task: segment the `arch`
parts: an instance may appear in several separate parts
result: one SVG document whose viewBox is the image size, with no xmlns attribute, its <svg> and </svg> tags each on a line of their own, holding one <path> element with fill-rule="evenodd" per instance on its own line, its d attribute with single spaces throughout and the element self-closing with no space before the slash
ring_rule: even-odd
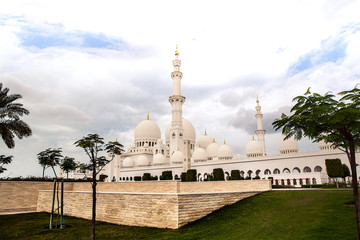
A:
<svg viewBox="0 0 360 240">
<path fill-rule="evenodd" d="M 161 153 L 164 154 L 164 149 L 163 150 L 162 148 Z"/>
<path fill-rule="evenodd" d="M 177 174 L 174 176 L 174 180 L 179 180 L 179 178 Z"/>
<path fill-rule="evenodd" d="M 296 166 L 293 170 L 293 173 L 300 173 L 300 169 L 297 167 Z"/>
<path fill-rule="evenodd" d="M 273 174 L 280 174 L 280 171 L 277 167 L 275 170 L 274 168 Z"/>
<path fill-rule="evenodd" d="M 116 180 L 115 176 L 113 176 L 112 181 L 112 182 L 116 182 Z"/>
<path fill-rule="evenodd" d="M 240 171 L 240 176 L 243 177 L 244 177 L 244 173 L 245 175 L 244 171 Z"/>
<path fill-rule="evenodd" d="M 155 154 L 159 153 L 158 152 L 158 149 L 156 149 Z"/>
<path fill-rule="evenodd" d="M 132 179 L 134 178 L 130 177 L 130 181 L 134 180 Z"/>
<path fill-rule="evenodd" d="M 318 166 L 317 165 L 314 169 L 314 172 L 322 172 L 322 167 Z"/>
<path fill-rule="evenodd" d="M 283 173 L 287 174 L 291 172 L 290 171 L 288 168 L 284 168 L 283 171 Z"/>
<path fill-rule="evenodd" d="M 271 175 L 271 171 L 268 169 L 267 168 L 264 172 L 265 175 Z"/>
<path fill-rule="evenodd" d="M 294 177 L 293 181 L 293 185 L 297 185 L 297 181 Z"/>
<path fill-rule="evenodd" d="M 251 178 L 251 174 L 253 173 L 252 170 L 249 170 L 247 173 L 249 178 Z"/>
<path fill-rule="evenodd" d="M 312 181 L 313 186 L 314 185 L 317 184 L 316 178 L 313 178 Z"/>
<path fill-rule="evenodd" d="M 204 180 L 208 180 L 208 176 L 209 174 L 208 173 L 204 173 L 204 177 L 203 175 L 204 179 Z"/>
<path fill-rule="evenodd" d="M 197 179 L 199 182 L 201 178 L 202 180 L 201 176 L 201 173 L 198 173 L 197 175 Z"/>
<path fill-rule="evenodd" d="M 256 176 L 260 176 L 259 175 L 261 172 L 262 171 L 258 169 L 256 172 Z"/>
<path fill-rule="evenodd" d="M 229 172 L 226 171 L 225 174 L 225 180 L 229 180 L 230 179 L 230 175 Z"/>
<path fill-rule="evenodd" d="M 305 168 L 304 166 L 303 172 L 306 173 L 310 173 L 311 172 L 311 168 L 307 166 Z"/>
<path fill-rule="evenodd" d="M 281 185 L 285 185 L 285 183 L 284 179 L 281 179 Z"/>
<path fill-rule="evenodd" d="M 129 179 L 129 177 L 126 177 L 126 181 L 130 180 Z"/>
</svg>

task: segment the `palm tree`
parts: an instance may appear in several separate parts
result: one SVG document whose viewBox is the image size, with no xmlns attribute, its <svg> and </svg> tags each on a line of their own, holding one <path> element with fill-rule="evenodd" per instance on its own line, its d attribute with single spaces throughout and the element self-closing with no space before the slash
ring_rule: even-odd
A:
<svg viewBox="0 0 360 240">
<path fill-rule="evenodd" d="M 13 102 L 23 97 L 19 94 L 8 94 L 9 90 L 8 88 L 3 88 L 2 82 L 0 85 L 0 134 L 8 148 L 14 148 L 15 144 L 14 137 L 17 136 L 20 140 L 21 138 L 31 136 L 32 132 L 28 124 L 21 120 L 20 117 L 24 115 L 28 115 L 29 111 L 23 107 L 23 105 L 19 103 Z"/>
</svg>

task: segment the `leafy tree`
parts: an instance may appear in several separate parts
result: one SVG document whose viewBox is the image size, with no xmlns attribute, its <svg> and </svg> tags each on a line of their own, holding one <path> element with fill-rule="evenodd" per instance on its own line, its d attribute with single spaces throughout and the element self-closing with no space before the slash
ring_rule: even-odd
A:
<svg viewBox="0 0 360 240">
<path fill-rule="evenodd" d="M 21 120 L 21 116 L 30 114 L 28 110 L 22 107 L 23 105 L 19 103 L 15 103 L 16 100 L 23 97 L 19 94 L 9 94 L 9 88 L 3 88 L 2 82 L 0 85 L 0 135 L 3 140 L 8 148 L 15 148 L 15 143 L 14 139 L 16 135 L 20 139 L 31 136 L 32 132 L 28 124 Z M 1 154 L 1 162 L 0 173 L 4 172 L 7 169 L 2 166 L 5 164 L 9 164 L 12 160 L 12 156 L 7 157 Z"/>
<path fill-rule="evenodd" d="M 118 141 L 113 142 L 109 141 L 109 143 L 105 144 L 102 138 L 97 134 L 89 134 L 86 136 L 79 140 L 74 143 L 77 147 L 83 148 L 90 160 L 90 164 L 82 164 L 81 168 L 83 172 L 84 171 L 89 170 L 92 172 L 92 198 L 93 196 L 92 205 L 92 240 L 95 240 L 95 234 L 96 212 L 96 177 L 106 165 L 113 160 L 116 155 L 120 155 L 124 152 L 123 145 L 117 142 Z M 99 152 L 104 151 L 105 149 L 108 154 L 110 159 L 108 159 L 104 156 L 98 156 Z"/>
<path fill-rule="evenodd" d="M 50 167 L 52 168 L 55 178 L 57 179 L 57 175 L 55 170 L 55 166 L 59 165 L 63 156 L 61 154 L 62 151 L 61 148 L 56 149 L 54 148 L 49 148 L 37 154 L 39 162 L 39 163 L 43 168 L 43 176 L 44 178 L 44 174 L 45 168 Z"/>
<path fill-rule="evenodd" d="M 338 184 L 338 179 L 336 178 L 342 177 L 343 173 L 342 171 L 342 167 L 341 160 L 339 159 L 326 159 L 325 161 L 326 169 L 327 173 L 330 178 L 335 178 L 336 182 L 337 189 L 339 187 Z"/>
<path fill-rule="evenodd" d="M 293 136 L 299 141 L 303 136 L 308 137 L 315 142 L 323 141 L 328 142 L 342 151 L 346 152 L 351 167 L 353 191 L 357 224 L 358 239 L 360 239 L 360 206 L 356 168 L 355 151 L 360 145 L 360 89 L 356 86 L 351 90 L 345 91 L 338 93 L 340 98 L 338 101 L 335 96 L 329 92 L 324 95 L 316 93 L 311 93 L 309 87 L 304 95 L 295 97 L 293 100 L 295 103 L 291 110 L 292 115 L 288 116 L 283 113 L 280 119 L 277 119 L 272 123 L 276 130 L 282 128 L 282 133 L 286 135 L 285 140 Z"/>
<path fill-rule="evenodd" d="M 70 171 L 74 171 L 77 167 L 77 165 L 74 160 L 76 159 L 67 156 L 66 155 L 60 164 L 60 168 L 65 172 L 66 172 L 67 176 L 68 179 L 68 174 Z"/>
<path fill-rule="evenodd" d="M 346 164 L 342 164 L 342 176 L 341 176 L 344 180 L 345 184 L 346 182 L 346 177 L 347 177 L 351 176 L 350 171 L 347 165 Z"/>
<path fill-rule="evenodd" d="M 13 156 L 10 156 L 0 155 L 0 173 L 3 173 L 6 169 L 7 171 L 7 169 L 3 167 L 3 165 L 11 163 L 12 159 Z"/>
</svg>

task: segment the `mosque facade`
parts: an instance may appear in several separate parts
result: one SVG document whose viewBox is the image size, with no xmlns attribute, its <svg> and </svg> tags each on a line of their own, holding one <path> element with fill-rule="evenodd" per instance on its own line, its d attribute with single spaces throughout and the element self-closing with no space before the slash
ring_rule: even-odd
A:
<svg viewBox="0 0 360 240">
<path fill-rule="evenodd" d="M 215 168 L 222 168 L 227 180 L 230 176 L 231 170 L 239 170 L 241 176 L 247 179 L 273 179 L 273 184 L 299 186 L 303 184 L 316 184 L 327 183 L 329 180 L 326 172 L 325 159 L 339 158 L 344 163 L 349 166 L 347 155 L 341 151 L 324 142 L 318 142 L 319 151 L 299 152 L 298 142 L 291 138 L 285 141 L 281 139 L 279 143 L 279 154 L 269 156 L 266 152 L 265 138 L 266 130 L 263 129 L 261 107 L 257 98 L 255 109 L 255 119 L 257 123 L 256 136 L 246 146 L 246 156 L 234 155 L 232 148 L 224 141 L 223 145 L 218 143 L 211 137 L 206 132 L 196 140 L 196 132 L 194 126 L 182 116 L 182 107 L 186 100 L 181 94 L 181 84 L 182 74 L 180 70 L 181 62 L 177 48 L 173 62 L 174 70 L 171 74 L 173 85 L 173 94 L 168 98 L 172 111 L 172 120 L 165 130 L 165 142 L 161 137 L 161 130 L 155 122 L 150 120 L 149 116 L 138 124 L 134 133 L 134 141 L 122 155 L 118 156 L 103 169 L 103 173 L 109 177 L 105 181 L 133 181 L 136 176 L 141 177 L 145 173 L 149 173 L 153 176 L 159 177 L 163 171 L 172 171 L 174 179 L 179 179 L 181 174 L 189 169 L 197 169 L 197 181 L 205 181 Z M 359 151 L 355 155 L 359 160 Z"/>
</svg>

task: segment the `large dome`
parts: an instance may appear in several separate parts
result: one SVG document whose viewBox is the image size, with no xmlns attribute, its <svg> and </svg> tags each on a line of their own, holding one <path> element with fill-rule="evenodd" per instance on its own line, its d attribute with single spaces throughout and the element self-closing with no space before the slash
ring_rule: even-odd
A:
<svg viewBox="0 0 360 240">
<path fill-rule="evenodd" d="M 134 162 L 131 157 L 127 157 L 123 160 L 122 167 L 126 168 L 130 168 L 134 167 Z"/>
<path fill-rule="evenodd" d="M 218 156 L 218 150 L 220 146 L 219 144 L 215 142 L 215 140 L 207 147 L 206 151 L 208 158 L 214 158 Z"/>
<path fill-rule="evenodd" d="M 221 159 L 232 159 L 233 156 L 233 152 L 231 147 L 224 142 L 224 144 L 219 147 L 218 152 L 218 158 Z"/>
<path fill-rule="evenodd" d="M 155 155 L 153 159 L 153 165 L 163 165 L 167 163 L 166 158 L 163 154 L 159 153 Z"/>
<path fill-rule="evenodd" d="M 254 140 L 254 139 L 250 141 L 246 146 L 246 155 L 249 157 L 261 156 L 263 154 L 262 152 L 262 148 L 259 142 Z"/>
<path fill-rule="evenodd" d="M 182 121 L 182 123 L 184 131 L 183 139 L 186 140 L 190 140 L 195 142 L 196 137 L 196 133 L 194 128 L 192 124 L 192 123 L 187 120 L 183 118 Z M 169 143 L 170 139 L 170 134 L 171 122 L 167 127 L 165 133 L 165 138 L 167 143 Z"/>
<path fill-rule="evenodd" d="M 135 141 L 138 139 L 153 139 L 158 140 L 160 137 L 161 139 L 161 133 L 160 129 L 156 123 L 155 123 L 151 120 L 143 120 L 136 127 L 134 135 Z"/>
<path fill-rule="evenodd" d="M 205 133 L 205 134 L 198 139 L 197 144 L 200 147 L 204 149 L 206 149 L 212 142 L 212 138 L 206 134 L 206 130 Z"/>
<path fill-rule="evenodd" d="M 184 156 L 183 152 L 182 152 L 178 150 L 176 151 L 171 155 L 170 160 L 172 164 L 182 164 L 183 160 L 184 160 Z"/>
<path fill-rule="evenodd" d="M 197 148 L 196 148 L 192 155 L 193 160 L 194 162 L 205 161 L 207 160 L 207 156 L 206 152 L 203 148 L 199 147 Z"/>
<path fill-rule="evenodd" d="M 290 137 L 289 139 L 283 140 L 283 138 L 280 140 L 279 145 L 279 150 L 281 154 L 296 153 L 297 153 L 299 149 L 298 142 L 293 138 L 295 137 Z"/>
</svg>

